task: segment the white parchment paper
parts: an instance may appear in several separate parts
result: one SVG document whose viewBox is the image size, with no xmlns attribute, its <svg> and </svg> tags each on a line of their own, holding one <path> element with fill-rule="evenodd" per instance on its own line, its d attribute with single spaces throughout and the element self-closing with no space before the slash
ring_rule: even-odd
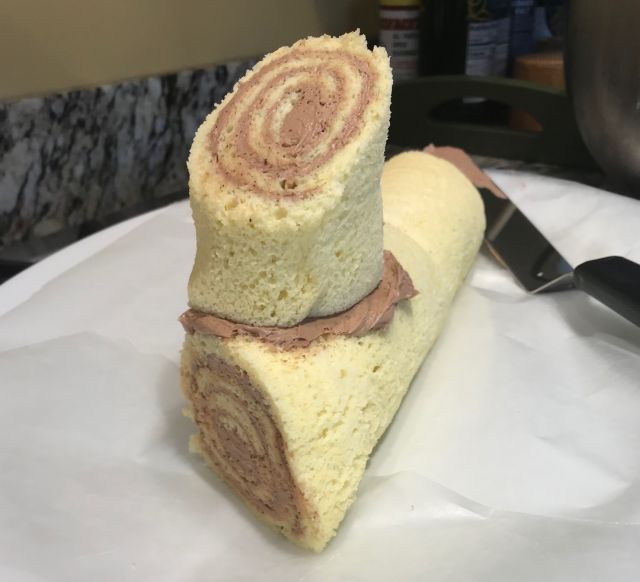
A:
<svg viewBox="0 0 640 582">
<path fill-rule="evenodd" d="M 640 580 L 640 330 L 577 291 L 535 297 L 526 295 L 486 254 L 481 254 L 454 306 L 447 327 L 416 378 L 396 418 L 373 455 L 356 501 L 335 539 L 320 556 L 295 548 L 258 522 L 186 448 L 192 424 L 181 415 L 182 401 L 178 386 L 178 356 L 183 333 L 176 319 L 186 305 L 186 285 L 195 245 L 188 205 L 181 203 L 168 208 L 36 291 L 24 288 L 26 300 L 0 318 L 0 581 L 26 581 L 393 580 L 500 581 Z M 640 202 L 565 182 L 520 174 L 494 173 L 494 178 L 572 263 L 618 253 L 640 262 Z"/>
</svg>

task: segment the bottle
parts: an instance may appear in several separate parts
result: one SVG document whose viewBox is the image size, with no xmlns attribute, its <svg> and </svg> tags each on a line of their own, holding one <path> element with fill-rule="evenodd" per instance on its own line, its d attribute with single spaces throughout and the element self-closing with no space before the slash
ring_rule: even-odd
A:
<svg viewBox="0 0 640 582">
<path fill-rule="evenodd" d="M 510 16 L 511 0 L 426 0 L 422 16 L 420 73 L 428 75 L 450 75 L 461 74 L 473 76 L 504 76 L 507 72 L 509 53 Z M 437 116 L 448 121 L 499 122 L 506 120 L 507 110 L 480 97 L 470 96 L 454 104 L 446 104 L 438 109 Z"/>
<path fill-rule="evenodd" d="M 534 41 L 536 45 L 536 50 L 562 50 L 568 11 L 568 4 L 567 0 L 536 0 L 535 14 L 534 19 Z"/>
<path fill-rule="evenodd" d="M 510 0 L 467 0 L 467 34 L 465 74 L 469 75 L 484 76 L 492 75 L 497 76 L 503 76 L 507 73 L 510 26 Z"/>
<path fill-rule="evenodd" d="M 421 73 L 428 74 L 505 75 L 507 70 L 510 24 L 511 0 L 426 0 L 422 16 L 421 31 Z"/>
<path fill-rule="evenodd" d="M 418 77 L 419 42 L 420 38 L 419 24 L 420 20 L 421 0 L 380 0 L 380 42 L 386 49 L 390 57 L 394 80 L 409 79 Z"/>
<path fill-rule="evenodd" d="M 512 74 L 515 60 L 520 56 L 532 53 L 535 47 L 534 30 L 536 6 L 535 0 L 512 0 L 511 11 L 511 25 L 509 49 L 509 73 Z"/>
</svg>

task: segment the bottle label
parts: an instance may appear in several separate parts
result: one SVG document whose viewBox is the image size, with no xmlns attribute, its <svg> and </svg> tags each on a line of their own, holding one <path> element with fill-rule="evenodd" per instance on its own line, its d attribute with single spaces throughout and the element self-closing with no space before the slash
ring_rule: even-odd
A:
<svg viewBox="0 0 640 582">
<path fill-rule="evenodd" d="M 484 76 L 491 75 L 505 75 L 507 71 L 510 26 L 509 9 L 508 2 L 497 0 L 468 1 L 467 51 L 466 55 L 465 74 L 470 75 Z"/>
<path fill-rule="evenodd" d="M 466 63 L 465 72 L 468 75 L 484 76 L 492 74 L 493 67 L 494 45 L 494 41 L 496 34 L 496 25 L 495 21 L 477 23 L 471 22 L 468 26 Z"/>
<path fill-rule="evenodd" d="M 416 7 L 407 9 L 381 9 L 380 42 L 386 49 L 390 57 L 394 80 L 415 78 L 418 73 L 419 33 L 419 11 Z"/>
</svg>

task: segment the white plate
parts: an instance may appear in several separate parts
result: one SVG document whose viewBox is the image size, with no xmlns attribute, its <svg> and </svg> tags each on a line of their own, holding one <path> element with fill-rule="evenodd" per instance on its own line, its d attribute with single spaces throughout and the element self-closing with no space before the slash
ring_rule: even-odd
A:
<svg viewBox="0 0 640 582">
<path fill-rule="evenodd" d="M 0 287 L 0 405 L 0 580 L 390 580 L 638 580 L 640 560 L 640 330 L 577 291 L 531 298 L 483 254 L 454 305 L 446 330 L 419 373 L 397 417 L 373 457 L 361 485 L 359 497 L 334 540 L 322 555 L 311 555 L 290 545 L 255 520 L 186 449 L 191 423 L 181 416 L 177 361 L 183 332 L 175 320 L 186 304 L 186 284 L 195 246 L 188 205 L 181 203 L 117 226 L 69 248 Z M 569 183 L 525 175 L 495 172 L 493 176 L 572 263 L 613 253 L 640 261 L 640 202 Z"/>
</svg>

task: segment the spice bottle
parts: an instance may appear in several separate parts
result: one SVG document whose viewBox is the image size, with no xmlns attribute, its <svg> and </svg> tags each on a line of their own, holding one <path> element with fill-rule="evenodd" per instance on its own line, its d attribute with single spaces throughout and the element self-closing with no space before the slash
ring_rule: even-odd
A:
<svg viewBox="0 0 640 582">
<path fill-rule="evenodd" d="M 418 74 L 418 69 L 420 30 L 419 31 L 421 0 L 380 0 L 380 42 L 386 49 L 390 57 L 394 80 L 408 79 L 415 78 Z"/>
</svg>

